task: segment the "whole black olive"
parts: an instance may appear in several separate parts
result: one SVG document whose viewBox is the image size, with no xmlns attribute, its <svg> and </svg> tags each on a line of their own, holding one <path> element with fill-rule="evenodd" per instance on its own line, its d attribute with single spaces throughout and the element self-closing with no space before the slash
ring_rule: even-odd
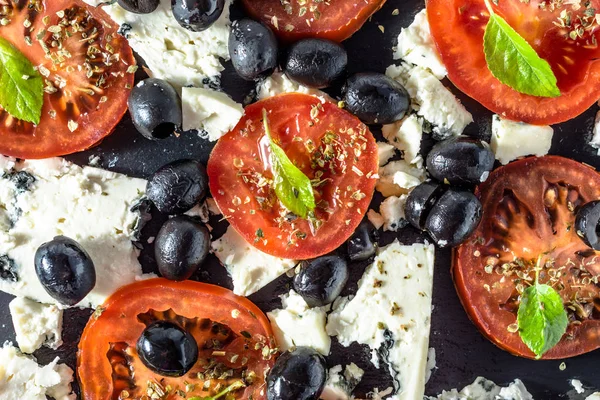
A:
<svg viewBox="0 0 600 400">
<path fill-rule="evenodd" d="M 375 255 L 377 247 L 378 237 L 378 231 L 368 219 L 364 219 L 347 242 L 347 248 L 349 259 L 352 261 L 363 261 L 368 259 Z"/>
<path fill-rule="evenodd" d="M 165 321 L 157 321 L 146 327 L 139 338 L 136 347 L 139 357 L 143 364 L 152 371 L 164 376 L 175 377 L 179 377 L 185 375 L 194 366 L 198 359 L 198 347 L 197 343 L 192 335 L 177 325 L 173 323 Z"/>
<path fill-rule="evenodd" d="M 581 207 L 577 213 L 575 225 L 577 234 L 585 243 L 588 246 L 595 250 L 600 251 L 600 201 L 592 201 Z"/>
<path fill-rule="evenodd" d="M 183 215 L 169 219 L 161 228 L 155 240 L 155 256 L 159 271 L 162 276 L 170 280 L 181 281 L 188 279 L 196 272 L 208 254 L 210 246 L 210 234 L 207 228 L 200 222 L 190 217 Z"/>
<path fill-rule="evenodd" d="M 61 303 L 68 306 L 74 306 L 86 297 L 96 285 L 96 273 L 94 264 L 87 252 L 75 241 L 64 236 L 57 236 L 52 241 L 42 244 L 35 253 L 34 262 L 36 273 L 42 285 L 49 295 Z"/>
<path fill-rule="evenodd" d="M 452 189 L 448 189 L 433 206 L 426 221 L 425 227 L 428 232 L 436 244 L 441 247 L 453 247 L 465 241 L 474 231 L 480 223 L 482 215 L 482 205 L 475 195 L 470 192 Z"/>
<path fill-rule="evenodd" d="M 154 12 L 158 7 L 160 3 L 160 0 L 117 0 L 118 4 L 127 11 L 137 14 L 148 14 Z"/>
<path fill-rule="evenodd" d="M 401 120 L 406 114 L 410 106 L 410 98 L 408 93 L 402 85 L 385 75 L 377 73 L 359 73 L 349 78 L 346 84 L 344 100 L 346 109 L 355 115 L 364 122 L 368 124 L 389 124 Z"/>
<path fill-rule="evenodd" d="M 405 217 L 408 222 L 417 229 L 424 230 L 426 221 L 432 207 L 443 194 L 445 190 L 444 186 L 434 182 L 424 182 L 412 190 L 409 194 L 405 204 Z"/>
<path fill-rule="evenodd" d="M 429 172 L 434 178 L 442 182 L 447 182 L 452 185 L 471 185 L 478 184 L 486 180 L 490 172 L 494 168 L 495 155 L 483 141 L 465 137 L 455 137 L 436 144 L 427 156 L 426 164 Z"/>
<path fill-rule="evenodd" d="M 324 88 L 330 86 L 336 79 L 340 78 L 346 69 L 348 61 L 348 57 L 345 49 L 340 44 L 324 39 L 310 38 L 298 41 L 290 47 L 285 64 L 285 72 L 287 76 L 303 85 L 313 88 Z"/>
<path fill-rule="evenodd" d="M 317 400 L 323 391 L 327 377 L 327 370 L 325 360 L 321 355 L 311 348 L 303 347 L 299 347 L 291 352 L 286 352 L 277 359 L 267 378 L 267 400 Z"/>
<path fill-rule="evenodd" d="M 138 83 L 132 90 L 129 96 L 128 103 L 129 111 L 135 128 L 145 137 L 152 140 L 163 139 L 169 137 L 182 123 L 182 106 L 177 92 L 170 84 L 165 81 L 154 78 L 148 78 Z"/>
<path fill-rule="evenodd" d="M 225 0 L 171 0 L 172 10 L 174 16 L 176 20 L 181 26 L 190 31 L 199 32 L 206 30 L 216 22 L 224 11 L 225 4 Z"/>
<path fill-rule="evenodd" d="M 248 19 L 243 19 L 233 23 L 231 27 L 231 33 L 229 39 L 229 51 L 232 64 L 238 75 L 247 80 L 252 80 L 270 75 L 277 66 L 278 60 L 278 45 L 276 37 L 269 27 L 259 22 Z"/>
<path fill-rule="evenodd" d="M 321 257 L 308 261 L 303 261 L 300 266 L 300 271 L 295 277 L 293 281 L 294 290 L 303 297 L 303 298 L 310 307 L 320 307 L 332 303 L 338 297 L 345 286 L 348 280 L 349 273 L 346 261 L 338 256 L 331 255 Z"/>
<path fill-rule="evenodd" d="M 181 214 L 189 210 L 199 203 L 206 195 L 208 188 L 208 178 L 206 169 L 200 162 L 193 160 L 180 160 L 164 166 L 155 172 L 148 182 L 146 192 L 147 196 L 154 204 L 161 213 L 172 215 L 177 214 Z"/>
</svg>

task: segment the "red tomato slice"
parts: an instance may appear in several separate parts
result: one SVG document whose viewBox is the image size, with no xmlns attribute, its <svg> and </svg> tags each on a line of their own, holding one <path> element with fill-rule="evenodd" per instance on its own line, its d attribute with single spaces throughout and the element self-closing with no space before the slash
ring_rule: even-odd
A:
<svg viewBox="0 0 600 400">
<path fill-rule="evenodd" d="M 30 1 L 2 2 L 0 18 L 10 21 L 7 26 L 0 26 L 0 36 L 8 40 L 37 67 L 45 78 L 46 86 L 41 121 L 38 126 L 17 120 L 0 108 L 0 154 L 21 158 L 45 158 L 69 154 L 89 148 L 111 133 L 127 109 L 127 98 L 134 81 L 133 70 L 127 70 L 136 64 L 132 51 L 124 38 L 117 34 L 118 27 L 101 9 L 90 7 L 79 0 L 60 1 L 56 0 Z M 29 29 L 23 27 L 32 24 Z"/>
<path fill-rule="evenodd" d="M 368 128 L 354 116 L 330 102 L 323 102 L 317 97 L 297 93 L 276 96 L 246 107 L 245 115 L 235 128 L 218 142 L 211 154 L 207 168 L 211 193 L 230 224 L 252 245 L 264 252 L 278 257 L 292 259 L 310 259 L 327 253 L 337 248 L 350 237 L 365 215 L 373 195 L 378 171 L 378 155 L 376 143 Z M 311 224 L 306 220 L 294 217 L 280 203 L 270 182 L 272 178 L 268 146 L 262 121 L 262 109 L 268 110 L 272 135 L 295 165 L 303 171 L 312 181 L 317 206 L 315 210 L 316 222 Z"/>
<path fill-rule="evenodd" d="M 78 373 L 83 399 L 92 400 L 133 399 L 147 398 L 150 388 L 166 400 L 180 399 L 182 392 L 187 398 L 213 396 L 235 382 L 244 381 L 247 387 L 234 392 L 237 400 L 265 400 L 265 374 L 273 366 L 276 346 L 268 319 L 255 305 L 245 298 L 239 297 L 224 288 L 192 281 L 176 282 L 160 278 L 143 281 L 126 286 L 114 293 L 90 319 L 84 331 L 79 345 L 78 360 Z M 193 335 L 199 346 L 199 360 L 186 376 L 178 378 L 161 376 L 146 368 L 137 355 L 136 343 L 146 326 L 158 320 L 177 323 Z"/>
<path fill-rule="evenodd" d="M 557 346 L 544 355 L 543 359 L 557 359 L 571 357 L 600 348 L 600 287 L 597 283 L 600 275 L 600 254 L 585 245 L 574 230 L 576 213 L 583 204 L 600 198 L 600 175 L 591 168 L 575 161 L 555 156 L 548 156 L 541 158 L 529 158 L 514 162 L 493 172 L 485 183 L 478 188 L 477 194 L 483 205 L 483 218 L 471 241 L 459 246 L 454 253 L 453 275 L 459 296 L 469 316 L 484 335 L 501 348 L 521 357 L 534 358 L 534 354 L 527 348 L 516 331 L 516 316 L 522 292 L 535 278 L 534 266 L 539 255 L 543 257 L 544 267 L 540 273 L 540 282 L 550 284 L 560 293 L 568 313 L 570 323 L 566 334 Z"/>
<path fill-rule="evenodd" d="M 509 119 L 540 125 L 560 123 L 580 115 L 600 98 L 600 28 L 595 13 L 585 17 L 586 24 L 591 24 L 574 40 L 568 36 L 575 29 L 585 11 L 584 6 L 575 12 L 570 4 L 554 9 L 549 5 L 542 11 L 540 3 L 548 4 L 553 2 L 536 0 L 526 1 L 501 0 L 493 6 L 496 13 L 501 16 L 531 44 L 541 57 L 549 62 L 557 78 L 562 95 L 556 98 L 540 98 L 519 93 L 494 78 L 487 67 L 483 50 L 483 35 L 489 16 L 484 0 L 427 0 L 427 10 L 431 31 L 448 72 L 449 79 L 462 91 L 492 111 Z M 571 28 L 561 27 L 561 12 L 567 12 L 571 20 Z M 600 0 L 590 0 L 590 7 L 600 11 Z"/>
<path fill-rule="evenodd" d="M 309 0 L 302 2 L 294 0 L 290 1 L 274 0 L 243 0 L 245 8 L 253 18 L 261 20 L 272 28 L 279 38 L 287 42 L 294 41 L 309 37 L 318 37 L 340 42 L 348 38 L 361 28 L 364 23 L 377 11 L 383 6 L 386 0 L 339 0 L 335 1 Z"/>
</svg>

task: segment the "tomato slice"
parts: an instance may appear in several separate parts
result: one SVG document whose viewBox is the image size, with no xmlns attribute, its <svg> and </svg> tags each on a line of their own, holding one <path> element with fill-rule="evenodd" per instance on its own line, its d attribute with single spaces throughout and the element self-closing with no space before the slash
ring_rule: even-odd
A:
<svg viewBox="0 0 600 400">
<path fill-rule="evenodd" d="M 592 9 L 600 10 L 600 0 L 591 0 L 589 8 L 582 7 L 577 11 L 569 3 L 559 7 L 552 7 L 551 2 L 538 0 L 524 1 L 501 0 L 493 6 L 496 13 L 501 16 L 531 44 L 541 57 L 549 62 L 557 78 L 562 95 L 556 98 L 542 98 L 519 93 L 494 78 L 487 67 L 483 50 L 483 35 L 489 16 L 484 0 L 427 0 L 427 10 L 431 31 L 444 63 L 448 70 L 448 77 L 459 89 L 492 111 L 509 119 L 542 125 L 560 123 L 580 115 L 600 98 L 600 26 Z M 565 19 L 570 19 L 571 28 L 559 26 Z M 582 34 L 573 39 L 569 36 L 572 31 Z M 586 28 L 577 29 L 581 24 L 581 17 L 585 20 Z M 546 4 L 546 8 L 541 8 L 542 3 Z"/>
<path fill-rule="evenodd" d="M 309 95 L 294 93 L 276 96 L 248 106 L 242 119 L 234 129 L 220 140 L 212 151 L 207 168 L 211 193 L 230 224 L 252 245 L 264 252 L 278 257 L 292 259 L 310 259 L 334 250 L 350 237 L 365 215 L 373 195 L 378 171 L 378 155 L 376 143 L 368 128 L 354 116 L 332 103 Z M 267 109 L 273 137 L 285 151 L 290 160 L 312 180 L 316 200 L 315 219 L 312 223 L 292 215 L 281 205 L 273 189 L 268 144 L 262 121 L 262 109 Z"/>
<path fill-rule="evenodd" d="M 21 158 L 44 158 L 69 154 L 89 148 L 111 133 L 126 111 L 128 94 L 133 84 L 135 60 L 127 41 L 117 33 L 118 27 L 101 9 L 89 7 L 79 0 L 58 1 L 54 0 L 3 1 L 0 10 L 0 18 L 9 23 L 5 26 L 0 26 L 0 36 L 8 40 L 36 66 L 45 79 L 45 93 L 41 120 L 38 126 L 17 120 L 0 108 L 0 154 Z"/>
<path fill-rule="evenodd" d="M 90 319 L 84 331 L 79 345 L 78 358 L 78 373 L 83 399 L 101 400 L 150 398 L 149 390 L 157 393 L 161 399 L 172 400 L 184 398 L 213 396 L 228 387 L 234 382 L 245 381 L 246 388 L 235 392 L 236 399 L 266 400 L 264 387 L 266 373 L 274 363 L 276 346 L 268 319 L 253 303 L 223 288 L 193 281 L 176 282 L 158 278 L 135 283 L 117 290 Z M 136 343 L 146 326 L 158 320 L 170 321 L 178 324 L 193 334 L 199 346 L 199 358 L 197 364 L 184 376 L 179 378 L 165 377 L 152 372 L 142 364 L 136 351 Z"/>
<path fill-rule="evenodd" d="M 309 37 L 318 37 L 340 42 L 348 38 L 361 28 L 364 23 L 377 11 L 383 6 L 386 0 L 340 0 L 334 1 L 312 0 L 303 1 L 263 0 L 242 0 L 247 11 L 253 18 L 261 20 L 272 28 L 279 38 L 287 42 L 295 41 Z"/>
<path fill-rule="evenodd" d="M 538 257 L 542 255 L 544 267 L 540 273 L 540 282 L 550 284 L 560 293 L 567 309 L 570 323 L 566 334 L 557 346 L 544 355 L 543 359 L 555 359 L 571 357 L 600 348 L 600 287 L 597 280 L 600 275 L 600 254 L 585 245 L 575 232 L 575 216 L 580 207 L 587 202 L 600 199 L 600 175 L 590 167 L 562 157 L 548 156 L 541 158 L 528 158 L 512 163 L 493 172 L 485 183 L 478 188 L 477 194 L 483 205 L 482 222 L 470 241 L 457 248 L 454 254 L 453 274 L 459 296 L 468 314 L 483 334 L 499 347 L 516 355 L 528 358 L 535 356 L 521 340 L 515 326 L 520 294 L 535 278 L 534 266 Z"/>
</svg>

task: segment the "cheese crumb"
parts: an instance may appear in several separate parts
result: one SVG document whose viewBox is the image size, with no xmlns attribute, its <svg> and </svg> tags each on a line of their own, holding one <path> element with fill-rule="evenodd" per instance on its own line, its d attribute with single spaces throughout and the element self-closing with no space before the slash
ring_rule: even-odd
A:
<svg viewBox="0 0 600 400">
<path fill-rule="evenodd" d="M 492 123 L 492 131 L 491 148 L 497 159 L 504 165 L 518 158 L 530 155 L 541 156 L 546 155 L 551 147 L 554 130 L 549 126 L 536 126 L 504 119 L 497 115 L 494 115 Z"/>
</svg>

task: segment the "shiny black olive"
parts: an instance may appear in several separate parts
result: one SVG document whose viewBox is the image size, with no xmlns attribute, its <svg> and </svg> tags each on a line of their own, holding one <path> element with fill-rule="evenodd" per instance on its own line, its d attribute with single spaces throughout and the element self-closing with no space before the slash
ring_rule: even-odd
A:
<svg viewBox="0 0 600 400">
<path fill-rule="evenodd" d="M 293 281 L 294 290 L 303 297 L 303 298 L 310 307 L 320 307 L 332 303 L 338 297 L 345 286 L 348 280 L 349 273 L 346 261 L 338 256 L 331 255 L 321 257 L 308 261 L 303 261 L 300 266 L 300 271 L 295 277 Z"/>
<path fill-rule="evenodd" d="M 162 227 L 156 237 L 155 244 L 155 256 L 159 271 L 162 276 L 170 280 L 181 281 L 188 279 L 196 272 L 208 254 L 210 245 L 210 234 L 207 228 L 200 222 L 190 217 L 183 215 L 169 219 Z"/>
<path fill-rule="evenodd" d="M 278 45 L 276 37 L 269 27 L 259 22 L 248 19 L 243 19 L 233 23 L 231 27 L 231 33 L 229 39 L 229 51 L 232 64 L 239 76 L 247 80 L 252 80 L 270 75 L 277 66 L 278 60 Z"/>
<path fill-rule="evenodd" d="M 172 215 L 177 214 L 181 214 L 189 210 L 199 203 L 205 196 L 208 190 L 208 176 L 205 168 L 200 162 L 193 160 L 180 160 L 164 166 L 155 172 L 148 182 L 146 192 L 147 196 L 154 204 L 161 213 Z"/>
<path fill-rule="evenodd" d="M 127 11 L 137 14 L 148 14 L 154 12 L 158 7 L 160 3 L 160 0 L 117 0 L 118 4 Z"/>
<path fill-rule="evenodd" d="M 376 73 L 358 73 L 347 80 L 344 99 L 346 109 L 368 124 L 389 124 L 402 119 L 406 114 L 410 105 L 410 98 L 408 93 L 404 87 L 394 80 L 382 74 Z"/>
<path fill-rule="evenodd" d="M 378 231 L 368 219 L 364 219 L 347 242 L 347 248 L 349 259 L 352 261 L 363 261 L 368 259 L 375 255 L 377 247 L 378 237 Z"/>
<path fill-rule="evenodd" d="M 164 376 L 175 377 L 179 377 L 185 375 L 194 366 L 198 359 L 198 347 L 197 343 L 192 335 L 177 325 L 173 323 L 165 321 L 157 321 L 146 327 L 137 342 L 136 348 L 140 359 L 145 366 L 154 372 Z"/>
<path fill-rule="evenodd" d="M 468 238 L 478 226 L 482 216 L 482 205 L 475 195 L 467 191 L 448 189 L 433 206 L 426 221 L 425 228 L 437 245 L 441 247 L 450 247 L 458 245 L 468 239 Z"/>
<path fill-rule="evenodd" d="M 166 138 L 175 132 L 176 128 L 180 127 L 182 123 L 182 106 L 177 92 L 170 84 L 162 80 L 153 78 L 149 78 L 138 83 L 132 90 L 129 96 L 128 103 L 129 111 L 135 128 L 145 137 L 152 140 L 162 139 Z"/>
<path fill-rule="evenodd" d="M 455 137 L 436 144 L 427 156 L 426 164 L 429 172 L 434 178 L 442 182 L 447 182 L 452 185 L 469 185 L 478 184 L 486 180 L 494 166 L 495 158 L 494 154 L 484 142 L 480 140 L 464 137 Z"/>
<path fill-rule="evenodd" d="M 224 11 L 225 5 L 225 0 L 171 0 L 172 9 L 174 17 L 181 26 L 190 31 L 199 32 L 206 30 L 216 22 Z"/>
<path fill-rule="evenodd" d="M 64 236 L 57 236 L 52 241 L 42 244 L 35 253 L 34 262 L 36 273 L 42 285 L 49 295 L 64 305 L 71 306 L 75 305 L 87 296 L 96 285 L 96 273 L 94 264 L 89 255 L 77 242 Z"/>
<path fill-rule="evenodd" d="M 424 182 L 412 190 L 409 194 L 405 204 L 405 217 L 408 222 L 417 229 L 424 230 L 426 221 L 432 207 L 444 192 L 445 188 L 444 186 L 434 182 Z"/>
<path fill-rule="evenodd" d="M 267 400 L 317 400 L 323 391 L 327 377 L 327 369 L 325 359 L 313 349 L 305 347 L 298 347 L 293 351 L 282 354 L 276 361 L 267 378 Z"/>
<path fill-rule="evenodd" d="M 348 61 L 348 57 L 345 49 L 339 44 L 325 39 L 309 38 L 297 42 L 290 47 L 285 64 L 285 72 L 287 76 L 303 85 L 313 88 L 324 88 L 330 86 L 336 79 L 340 78 L 346 69 Z"/>
<path fill-rule="evenodd" d="M 577 234 L 585 243 L 588 246 L 595 250 L 600 251 L 600 201 L 592 201 L 581 207 L 577 213 L 575 225 Z"/>
</svg>

